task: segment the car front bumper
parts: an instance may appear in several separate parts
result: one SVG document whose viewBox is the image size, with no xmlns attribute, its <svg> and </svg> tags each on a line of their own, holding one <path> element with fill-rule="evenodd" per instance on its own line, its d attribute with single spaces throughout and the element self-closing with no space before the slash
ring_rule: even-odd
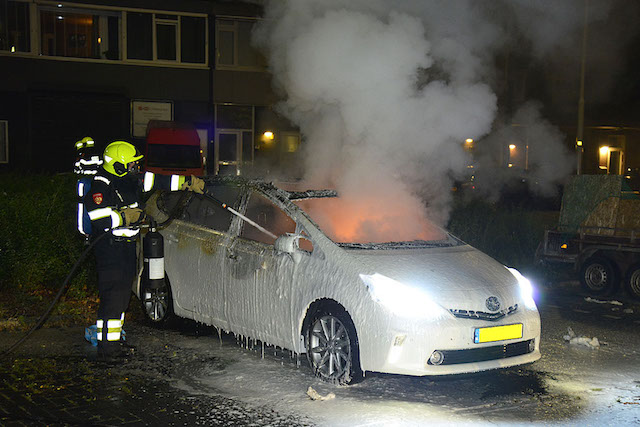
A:
<svg viewBox="0 0 640 427">
<path fill-rule="evenodd" d="M 383 331 L 379 329 L 377 334 L 370 336 L 365 335 L 360 337 L 360 349 L 362 370 L 368 371 L 419 376 L 461 374 L 508 367 L 531 363 L 540 358 L 540 319 L 537 310 L 522 309 L 497 321 L 487 321 L 475 319 L 461 319 L 449 314 L 438 319 L 408 319 L 395 316 L 389 319 Z M 474 339 L 476 328 L 522 324 L 522 337 L 480 343 L 476 343 Z M 440 363 L 432 363 L 439 358 L 430 359 L 435 352 L 440 352 L 443 359 Z"/>
</svg>

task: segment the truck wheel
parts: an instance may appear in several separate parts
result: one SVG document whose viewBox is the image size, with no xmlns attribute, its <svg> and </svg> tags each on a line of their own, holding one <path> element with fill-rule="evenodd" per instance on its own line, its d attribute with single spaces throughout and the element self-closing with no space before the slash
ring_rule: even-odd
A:
<svg viewBox="0 0 640 427">
<path fill-rule="evenodd" d="M 625 282 L 625 286 L 628 293 L 633 299 L 640 300 L 640 263 L 631 266 L 628 271 Z"/>
<path fill-rule="evenodd" d="M 611 261 L 604 257 L 595 256 L 586 260 L 582 265 L 580 272 L 580 280 L 585 289 L 590 293 L 596 295 L 605 295 L 612 294 L 617 288 L 619 281 L 619 275 L 615 265 Z"/>
</svg>

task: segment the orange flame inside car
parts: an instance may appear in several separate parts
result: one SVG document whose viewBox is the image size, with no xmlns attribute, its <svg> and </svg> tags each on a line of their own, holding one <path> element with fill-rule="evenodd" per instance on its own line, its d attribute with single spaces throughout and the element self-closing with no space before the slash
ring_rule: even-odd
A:
<svg viewBox="0 0 640 427">
<path fill-rule="evenodd" d="M 361 196 L 350 200 L 339 198 L 310 199 L 297 202 L 333 241 L 341 243 L 372 243 L 395 242 L 419 240 L 443 240 L 446 236 L 444 232 L 426 219 L 422 207 L 416 204 L 394 203 L 374 197 Z"/>
</svg>

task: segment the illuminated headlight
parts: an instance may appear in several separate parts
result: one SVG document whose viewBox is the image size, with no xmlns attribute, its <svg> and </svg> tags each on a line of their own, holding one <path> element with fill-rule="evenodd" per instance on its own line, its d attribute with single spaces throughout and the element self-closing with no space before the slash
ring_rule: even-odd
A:
<svg viewBox="0 0 640 427">
<path fill-rule="evenodd" d="M 516 278 L 518 282 L 520 290 L 520 294 L 523 301 L 526 307 L 530 309 L 537 309 L 535 301 L 533 297 L 534 291 L 533 287 L 529 280 L 522 275 L 519 271 L 513 268 L 506 267 Z"/>
<path fill-rule="evenodd" d="M 435 319 L 441 317 L 447 313 L 444 309 L 435 303 L 421 290 L 413 288 L 383 275 L 376 273 L 372 275 L 359 274 L 361 278 L 366 285 L 373 300 L 387 308 L 393 313 L 400 316 L 409 317 L 415 317 Z"/>
</svg>

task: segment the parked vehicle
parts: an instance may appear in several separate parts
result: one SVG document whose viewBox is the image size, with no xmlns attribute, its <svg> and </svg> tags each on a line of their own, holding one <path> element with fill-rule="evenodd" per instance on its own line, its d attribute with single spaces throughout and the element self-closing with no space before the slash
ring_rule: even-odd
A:
<svg viewBox="0 0 640 427">
<path fill-rule="evenodd" d="M 538 249 L 537 257 L 539 261 L 550 263 L 564 263 L 572 265 L 586 291 L 595 295 L 611 295 L 617 291 L 622 281 L 630 297 L 640 299 L 640 196 L 628 186 L 624 177 L 616 175 L 580 175 L 572 178 L 565 188 L 558 227 L 545 231 L 544 239 Z"/>
<path fill-rule="evenodd" d="M 236 177 L 208 177 L 207 192 L 264 228 L 263 232 L 208 197 L 186 192 L 156 193 L 147 204 L 148 213 L 160 221 L 175 217 L 162 231 L 165 248 L 165 287 L 156 291 L 137 282 L 135 289 L 150 320 L 160 324 L 173 314 L 306 355 L 314 373 L 325 380 L 341 384 L 352 383 L 368 371 L 421 376 L 467 373 L 532 363 L 540 357 L 540 320 L 529 281 L 513 269 L 504 266 L 438 227 L 428 224 L 413 238 L 392 242 L 349 241 L 340 236 L 339 224 L 331 223 L 329 216 L 345 219 L 352 215 L 332 190 L 287 191 L 261 181 L 249 181 Z"/>
<path fill-rule="evenodd" d="M 201 149 L 199 136 L 195 128 L 191 125 L 177 122 L 153 120 L 149 122 L 146 140 L 146 151 L 144 159 L 144 170 L 163 175 L 189 175 L 204 176 L 204 160 Z"/>
</svg>

